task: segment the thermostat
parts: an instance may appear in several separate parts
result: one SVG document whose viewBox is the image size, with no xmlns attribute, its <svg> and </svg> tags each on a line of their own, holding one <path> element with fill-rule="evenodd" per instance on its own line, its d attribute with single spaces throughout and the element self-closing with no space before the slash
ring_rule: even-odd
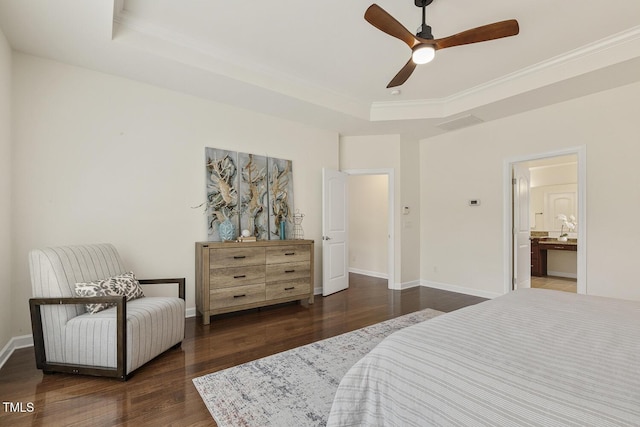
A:
<svg viewBox="0 0 640 427">
<path fill-rule="evenodd" d="M 480 200 L 478 199 L 472 199 L 468 201 L 469 206 L 479 206 L 480 204 Z"/>
</svg>

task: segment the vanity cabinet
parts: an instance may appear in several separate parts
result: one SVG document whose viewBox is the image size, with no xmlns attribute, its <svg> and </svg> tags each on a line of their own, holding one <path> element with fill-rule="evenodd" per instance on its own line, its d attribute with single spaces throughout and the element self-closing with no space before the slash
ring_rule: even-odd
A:
<svg viewBox="0 0 640 427">
<path fill-rule="evenodd" d="M 540 239 L 534 237 L 531 241 L 531 276 L 546 276 L 547 272 L 547 252 L 540 249 Z"/>
<path fill-rule="evenodd" d="M 314 302 L 314 251 L 313 240 L 274 240 L 253 242 L 196 242 L 196 308 L 202 315 L 203 324 L 209 324 L 211 315 L 219 314 L 286 302 L 308 299 L 309 304 Z"/>
<path fill-rule="evenodd" d="M 577 252 L 577 242 L 575 239 L 571 239 L 567 242 L 561 242 L 556 239 L 542 238 L 531 238 L 531 276 L 547 276 L 548 259 L 547 252 L 549 250 Z"/>
</svg>

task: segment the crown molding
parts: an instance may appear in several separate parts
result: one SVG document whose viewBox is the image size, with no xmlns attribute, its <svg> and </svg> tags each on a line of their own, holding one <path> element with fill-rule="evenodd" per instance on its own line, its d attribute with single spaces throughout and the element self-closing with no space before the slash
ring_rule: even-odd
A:
<svg viewBox="0 0 640 427">
<path fill-rule="evenodd" d="M 114 0 L 114 41 L 125 43 L 177 62 L 221 75 L 357 118 L 373 122 L 421 119 L 443 119 L 566 80 L 640 56 L 640 25 L 496 79 L 442 98 L 401 101 L 385 101 L 366 104 L 343 94 L 328 90 L 292 75 L 286 75 L 263 64 L 248 63 L 232 51 L 218 49 L 204 42 L 132 16 L 126 9 L 125 0 Z"/>
<path fill-rule="evenodd" d="M 625 61 L 640 56 L 640 25 L 630 29 L 542 62 L 538 63 L 502 77 L 443 98 L 422 100 L 379 102 L 371 103 L 370 121 L 444 118 L 536 89 Z"/>
<path fill-rule="evenodd" d="M 294 75 L 286 75 L 263 64 L 250 62 L 231 51 L 216 48 L 205 42 L 164 27 L 142 20 L 131 15 L 124 6 L 125 0 L 114 0 L 114 41 L 128 44 L 152 53 L 184 64 L 247 83 L 294 98 L 365 120 L 369 120 L 369 105 L 342 94 L 319 87 Z"/>
</svg>

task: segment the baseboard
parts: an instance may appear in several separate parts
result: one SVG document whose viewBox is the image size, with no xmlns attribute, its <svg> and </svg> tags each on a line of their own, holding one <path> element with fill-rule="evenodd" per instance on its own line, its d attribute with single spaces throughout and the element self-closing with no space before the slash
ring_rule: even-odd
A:
<svg viewBox="0 0 640 427">
<path fill-rule="evenodd" d="M 195 307 L 191 307 L 193 308 L 187 308 L 185 312 L 185 318 L 187 318 L 196 317 L 197 313 L 197 311 Z"/>
<path fill-rule="evenodd" d="M 377 272 L 364 270 L 355 268 L 349 268 L 347 272 L 352 273 L 359 274 L 377 278 L 388 279 L 388 274 L 384 273 Z"/>
<path fill-rule="evenodd" d="M 503 294 L 491 292 L 470 288 L 463 287 L 455 285 L 448 284 L 422 280 L 420 285 L 422 286 L 464 294 L 485 298 L 492 299 L 502 295 Z"/>
<path fill-rule="evenodd" d="M 398 290 L 402 290 L 411 288 L 421 286 L 421 284 L 419 280 L 413 280 L 415 281 L 406 282 L 398 284 L 397 283 L 394 289 Z M 322 287 L 315 287 L 314 290 L 314 295 L 322 295 Z M 385 279 L 387 278 L 386 276 Z"/>
<path fill-rule="evenodd" d="M 421 286 L 421 284 L 420 280 L 416 280 L 412 281 L 400 283 L 400 287 L 398 289 L 402 290 L 416 287 Z"/>
<path fill-rule="evenodd" d="M 32 335 L 23 335 L 25 336 L 13 337 L 9 341 L 0 352 L 0 368 L 2 368 L 6 362 L 10 357 L 16 349 L 19 349 L 33 346 L 33 340 Z"/>
<path fill-rule="evenodd" d="M 416 280 L 402 283 L 394 289 L 403 290 L 419 286 L 423 286 L 443 290 L 486 298 L 491 299 L 502 295 L 502 294 L 490 292 L 469 288 L 429 281 L 421 280 Z M 314 287 L 314 295 L 322 295 L 322 287 Z"/>
<path fill-rule="evenodd" d="M 566 278 L 577 279 L 577 274 L 575 273 L 558 272 L 554 271 L 547 271 L 547 276 L 551 276 L 560 277 Z"/>
</svg>

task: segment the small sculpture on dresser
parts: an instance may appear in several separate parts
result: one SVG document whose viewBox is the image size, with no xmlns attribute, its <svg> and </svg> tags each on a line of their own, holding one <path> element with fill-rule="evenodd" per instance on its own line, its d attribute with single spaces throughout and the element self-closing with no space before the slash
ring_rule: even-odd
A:
<svg viewBox="0 0 640 427">
<path fill-rule="evenodd" d="M 296 209 L 295 213 L 293 216 L 294 227 L 293 236 L 294 239 L 300 240 L 304 239 L 304 231 L 301 224 L 303 219 L 305 215 L 302 213 L 300 213 L 299 209 Z"/>
<path fill-rule="evenodd" d="M 238 242 L 256 242 L 257 240 L 255 236 L 251 236 L 251 232 L 247 229 L 243 229 L 245 230 L 242 230 L 241 235 L 238 240 Z"/>
</svg>

